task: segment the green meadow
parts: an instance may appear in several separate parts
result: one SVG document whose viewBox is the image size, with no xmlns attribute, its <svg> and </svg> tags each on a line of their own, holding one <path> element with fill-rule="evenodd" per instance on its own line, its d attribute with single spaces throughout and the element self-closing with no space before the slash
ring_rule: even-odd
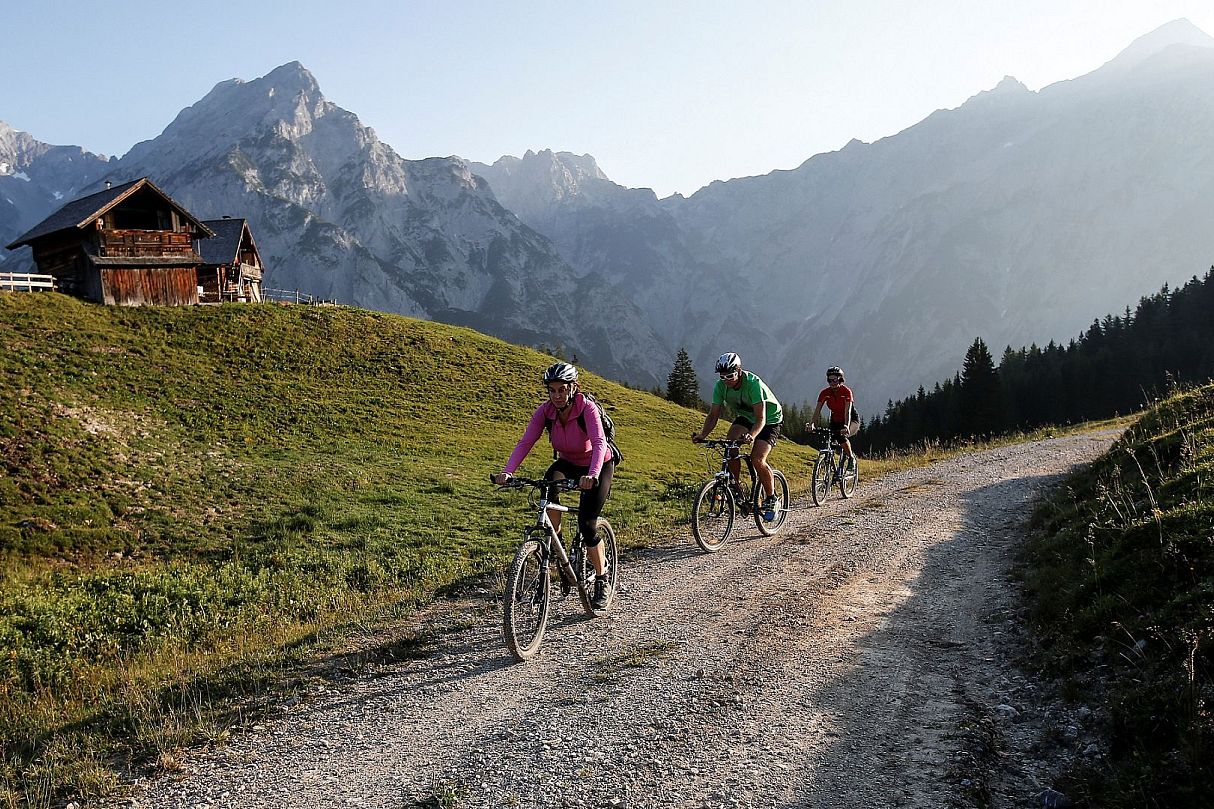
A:
<svg viewBox="0 0 1214 809">
<path fill-rule="evenodd" d="M 542 394 L 538 374 L 553 358 L 464 329 L 353 308 L 264 305 L 121 309 L 89 305 L 64 296 L 0 293 L 0 773 L 0 806 L 46 806 L 116 794 L 126 773 L 175 770 L 182 747 L 222 740 L 234 724 L 250 720 L 371 635 L 396 659 L 417 652 L 413 616 L 437 597 L 485 582 L 492 588 L 530 516 L 520 496 L 490 487 L 486 475 L 500 468 Z M 1214 538 L 1214 387 L 1180 394 L 1143 416 L 1105 458 L 1064 486 L 1036 515 L 1039 533 L 1025 557 L 1025 574 L 1047 673 L 1067 678 L 1073 698 L 1106 705 L 1115 742 L 1107 767 L 1077 767 L 1065 785 L 1077 795 L 1108 806 L 1150 805 L 1149 791 L 1166 784 L 1172 805 L 1199 805 L 1210 784 Z M 691 541 L 686 524 L 691 494 L 709 471 L 704 453 L 686 440 L 703 415 L 585 373 L 583 384 L 611 409 L 625 458 L 606 511 L 626 547 Z M 863 463 L 861 481 L 981 447 L 929 445 Z M 798 494 L 806 489 L 814 451 L 782 441 L 774 458 Z M 523 468 L 537 476 L 552 458 L 543 438 Z M 611 660 L 607 676 L 620 676 L 634 662 Z M 1049 429 L 997 443 L 1050 436 Z"/>
<path fill-rule="evenodd" d="M 348 631 L 400 619 L 450 587 L 502 569 L 529 517 L 521 497 L 491 488 L 486 476 L 501 467 L 543 393 L 538 376 L 552 358 L 464 329 L 353 308 L 264 305 L 124 309 L 89 305 L 61 295 L 0 294 L 0 460 L 0 724 L 2 805 L 42 805 L 67 795 L 89 799 L 114 792 L 124 767 L 173 767 L 175 749 L 220 737 L 238 713 Z M 703 414 L 586 374 L 583 384 L 611 409 L 624 455 L 607 512 L 626 547 L 645 545 L 684 533 L 693 485 L 708 473 L 704 453 L 687 441 Z M 793 486 L 803 491 L 814 451 L 785 442 L 777 455 Z M 552 458 L 543 438 L 523 468 L 538 476 Z"/>
</svg>

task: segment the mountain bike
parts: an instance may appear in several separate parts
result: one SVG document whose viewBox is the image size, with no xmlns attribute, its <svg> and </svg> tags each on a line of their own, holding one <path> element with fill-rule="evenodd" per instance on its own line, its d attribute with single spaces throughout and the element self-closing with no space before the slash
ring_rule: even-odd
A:
<svg viewBox="0 0 1214 809">
<path fill-rule="evenodd" d="M 694 498 L 691 516 L 692 532 L 699 547 L 705 552 L 712 553 L 723 547 L 732 532 L 736 510 L 744 516 L 752 516 L 757 527 L 764 536 L 774 535 L 784 523 L 788 512 L 789 492 L 784 474 L 773 467 L 773 489 L 779 500 L 772 520 L 766 520 L 762 508 L 762 487 L 758 480 L 753 462 L 749 454 L 740 452 L 741 443 L 733 440 L 709 440 L 701 442 L 708 450 L 710 468 L 719 460 L 719 469 L 701 487 Z M 729 469 L 729 462 L 735 459 L 742 461 L 746 476 L 742 482 L 734 478 Z"/>
<path fill-rule="evenodd" d="M 548 623 L 554 577 L 564 596 L 576 589 L 585 612 L 594 617 L 604 616 L 609 611 L 616 591 L 619 569 L 616 538 L 609 522 L 601 516 L 597 521 L 597 534 L 602 543 L 609 586 L 608 603 L 599 611 L 592 604 L 594 570 L 581 542 L 580 530 L 576 532 L 567 551 L 549 516 L 549 510 L 575 514 L 578 510 L 552 501 L 557 493 L 578 490 L 578 480 L 542 480 L 514 477 L 502 487 L 509 489 L 532 489 L 528 502 L 537 509 L 536 524 L 527 528 L 510 568 L 503 597 L 503 626 L 507 647 L 516 660 L 524 661 L 534 656 L 540 647 Z"/>
<path fill-rule="evenodd" d="M 816 427 L 811 433 L 811 444 L 820 451 L 813 467 L 811 492 L 814 505 L 819 506 L 824 502 L 831 487 L 837 483 L 842 497 L 846 499 L 852 497 L 858 482 L 858 465 L 854 456 L 846 456 L 842 451 L 842 443 L 838 441 L 830 430 Z"/>
</svg>

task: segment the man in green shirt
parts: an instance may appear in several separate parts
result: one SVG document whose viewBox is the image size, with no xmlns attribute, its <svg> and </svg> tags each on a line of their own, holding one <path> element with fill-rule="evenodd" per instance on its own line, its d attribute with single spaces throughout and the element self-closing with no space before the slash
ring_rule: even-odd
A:
<svg viewBox="0 0 1214 809">
<path fill-rule="evenodd" d="M 701 431 L 691 437 L 694 444 L 706 439 L 718 421 L 723 407 L 735 416 L 726 438 L 752 444 L 751 458 L 766 497 L 762 505 L 765 519 L 774 521 L 777 509 L 781 507 L 774 493 L 773 476 L 766 459 L 781 433 L 783 414 L 780 404 L 772 392 L 758 376 L 743 369 L 739 354 L 730 352 L 721 355 L 716 364 L 716 370 L 720 378 L 714 385 L 712 403 Z M 740 472 L 740 461 L 735 459 L 730 462 L 730 473 L 736 481 Z"/>
</svg>

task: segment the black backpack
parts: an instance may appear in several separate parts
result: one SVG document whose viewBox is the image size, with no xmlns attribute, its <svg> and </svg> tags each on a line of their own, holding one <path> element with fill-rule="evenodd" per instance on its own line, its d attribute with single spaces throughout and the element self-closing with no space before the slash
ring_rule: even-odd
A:
<svg viewBox="0 0 1214 809">
<path fill-rule="evenodd" d="M 607 443 L 612 455 L 612 462 L 617 466 L 622 463 L 622 454 L 615 442 L 615 424 L 604 408 L 590 393 L 582 392 L 583 397 L 588 403 L 593 404 L 600 416 L 600 420 Z M 588 434 L 584 411 L 577 416 L 577 421 L 582 430 Z M 551 435 L 552 419 L 546 419 L 545 430 Z M 554 460 L 558 457 L 554 448 Z"/>
</svg>

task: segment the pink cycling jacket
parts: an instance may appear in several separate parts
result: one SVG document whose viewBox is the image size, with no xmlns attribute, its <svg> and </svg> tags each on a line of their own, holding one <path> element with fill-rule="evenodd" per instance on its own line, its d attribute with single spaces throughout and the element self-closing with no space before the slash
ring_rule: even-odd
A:
<svg viewBox="0 0 1214 809">
<path fill-rule="evenodd" d="M 610 453 L 599 415 L 595 406 L 580 393 L 574 396 L 567 421 L 562 424 L 553 405 L 546 401 L 534 412 L 523 435 L 516 445 L 502 472 L 513 474 L 542 435 L 547 421 L 551 420 L 550 442 L 560 457 L 576 465 L 589 467 L 588 475 L 597 478 Z M 587 431 L 583 431 L 578 419 L 579 414 L 584 416 Z"/>
</svg>

